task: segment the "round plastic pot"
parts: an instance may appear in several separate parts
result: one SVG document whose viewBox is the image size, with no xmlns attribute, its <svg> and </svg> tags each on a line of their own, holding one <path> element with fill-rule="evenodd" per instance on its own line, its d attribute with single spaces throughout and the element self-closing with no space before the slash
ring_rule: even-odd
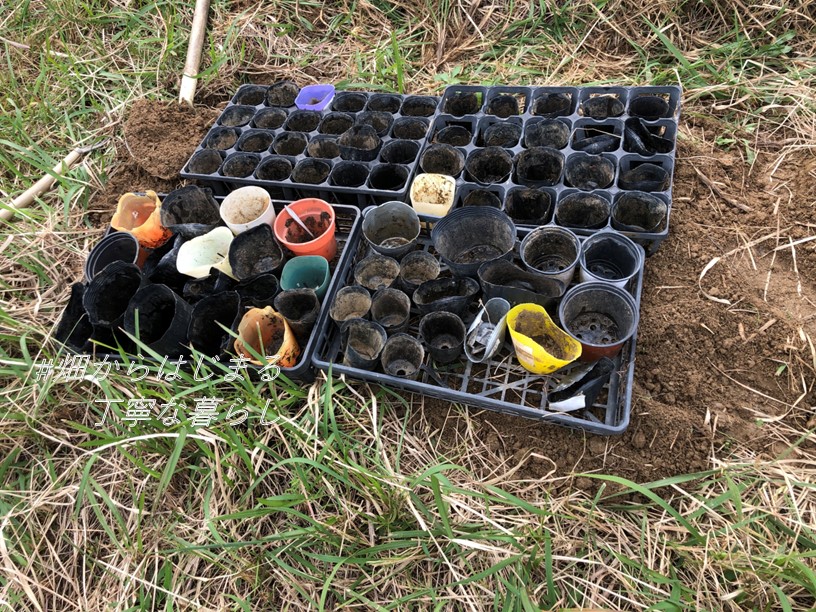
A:
<svg viewBox="0 0 816 612">
<path fill-rule="evenodd" d="M 291 176 L 293 165 L 291 161 L 285 157 L 269 156 L 260 163 L 255 172 L 255 177 L 260 180 L 265 181 L 274 181 L 278 182 L 286 180 Z"/>
<path fill-rule="evenodd" d="M 192 310 L 187 336 L 192 347 L 202 353 L 213 357 L 220 354 L 230 335 L 220 325 L 224 326 L 228 330 L 232 328 L 240 312 L 240 295 L 233 290 L 207 296 L 198 301 Z"/>
<path fill-rule="evenodd" d="M 435 279 L 439 276 L 440 270 L 440 265 L 438 260 L 431 254 L 425 251 L 414 251 L 404 256 L 400 263 L 400 270 L 399 275 L 400 281 L 400 285 L 408 295 L 413 295 L 413 292 L 424 282 Z"/>
<path fill-rule="evenodd" d="M 222 154 L 218 151 L 213 149 L 202 149 L 194 154 L 189 161 L 187 168 L 189 173 L 202 175 L 215 174 L 223 162 L 224 158 Z"/>
<path fill-rule="evenodd" d="M 429 117 L 435 113 L 437 106 L 437 100 L 430 96 L 407 96 L 402 104 L 401 114 L 407 116 Z"/>
<path fill-rule="evenodd" d="M 521 243 L 520 250 L 521 260 L 530 271 L 561 282 L 565 287 L 570 284 L 579 261 L 581 246 L 578 237 L 568 229 L 554 226 L 538 227 L 530 232 Z"/>
<path fill-rule="evenodd" d="M 281 132 L 275 139 L 272 144 L 272 148 L 278 155 L 296 156 L 302 154 L 308 143 L 308 136 L 300 132 Z"/>
<path fill-rule="evenodd" d="M 353 126 L 354 120 L 353 116 L 347 113 L 339 112 L 330 112 L 325 115 L 319 125 L 318 130 L 321 134 L 340 135 Z"/>
<path fill-rule="evenodd" d="M 281 291 L 274 299 L 274 307 L 287 321 L 300 346 L 305 346 L 314 327 L 320 310 L 320 302 L 314 290 L 306 288 Z"/>
<path fill-rule="evenodd" d="M 208 149 L 221 150 L 226 150 L 232 148 L 236 143 L 239 137 L 239 130 L 229 127 L 215 127 L 209 134 L 204 142 L 204 147 Z"/>
<path fill-rule="evenodd" d="M 669 102 L 660 96 L 644 95 L 631 99 L 629 103 L 629 114 L 635 117 L 639 117 L 649 121 L 655 120 L 669 116 L 670 112 L 670 107 Z"/>
<path fill-rule="evenodd" d="M 384 288 L 390 287 L 398 277 L 400 273 L 400 264 L 394 259 L 390 257 L 378 254 L 374 254 L 364 258 L 354 266 L 354 278 L 356 283 L 372 291 Z"/>
<path fill-rule="evenodd" d="M 500 298 L 490 298 L 482 307 L 468 329 L 464 346 L 467 359 L 474 363 L 482 363 L 493 357 L 501 348 L 504 343 L 506 330 L 506 316 L 512 306 L 507 300 Z"/>
<path fill-rule="evenodd" d="M 198 279 L 190 279 L 184 284 L 182 294 L 185 300 L 192 304 L 197 302 L 206 297 L 233 289 L 236 281 L 217 269 L 212 269 L 208 276 Z"/>
<path fill-rule="evenodd" d="M 371 318 L 390 334 L 403 331 L 407 328 L 410 317 L 411 301 L 407 295 L 398 289 L 390 288 L 385 288 L 377 291 L 372 297 L 370 310 Z"/>
<path fill-rule="evenodd" d="M 599 95 L 584 100 L 581 107 L 584 116 L 597 120 L 601 120 L 612 117 L 618 117 L 622 115 L 624 111 L 624 106 L 620 99 L 616 96 L 610 95 Z"/>
<path fill-rule="evenodd" d="M 371 307 L 371 296 L 368 290 L 364 287 L 357 285 L 353 285 L 344 287 L 337 292 L 330 308 L 329 314 L 333 321 L 340 327 L 344 322 L 353 319 L 362 319 L 367 318 Z"/>
<path fill-rule="evenodd" d="M 176 234 L 180 234 L 190 238 L 210 230 L 222 222 L 219 212 L 219 206 L 213 197 L 210 189 L 191 185 L 170 192 L 165 198 L 161 206 L 160 217 L 162 225 Z"/>
<path fill-rule="evenodd" d="M 296 183 L 317 185 L 326 181 L 332 169 L 332 164 L 326 160 L 313 158 L 307 158 L 299 161 L 294 168 L 291 175 L 292 181 Z"/>
<path fill-rule="evenodd" d="M 83 296 L 83 306 L 88 315 L 90 323 L 96 327 L 117 328 L 121 326 L 130 301 L 143 284 L 143 277 L 138 267 L 132 263 L 120 262 L 112 262 L 91 280 L 86 289 Z"/>
<path fill-rule="evenodd" d="M 366 212 L 362 224 L 362 229 L 364 237 L 374 250 L 381 254 L 398 259 L 414 248 L 420 232 L 420 223 L 417 213 L 409 206 L 399 201 L 391 201 L 370 209 Z"/>
<path fill-rule="evenodd" d="M 534 303 L 548 308 L 554 305 L 556 300 L 562 296 L 567 286 L 562 281 L 532 272 L 526 271 L 507 260 L 499 259 L 484 264 L 479 268 L 478 275 L 485 299 L 500 298 L 507 300 L 512 305 L 523 303 Z"/>
<path fill-rule="evenodd" d="M 502 118 L 506 118 L 510 116 L 519 114 L 519 104 L 517 99 L 511 95 L 497 95 L 488 102 L 486 114 L 493 115 Z"/>
<path fill-rule="evenodd" d="M 231 244 L 234 238 L 232 231 L 227 227 L 221 226 L 206 234 L 183 243 L 180 247 L 177 257 L 177 268 L 179 273 L 196 278 L 202 278 L 209 275 L 211 268 L 215 268 L 234 278 L 228 256 Z"/>
<path fill-rule="evenodd" d="M 365 106 L 368 97 L 364 93 L 347 92 L 336 94 L 332 105 L 333 111 L 348 112 L 352 112 L 354 113 L 362 111 Z"/>
<path fill-rule="evenodd" d="M 182 235 L 177 235 L 175 239 L 171 244 L 171 248 L 167 250 L 166 245 L 160 249 L 153 251 L 147 259 L 142 269 L 143 276 L 151 282 L 167 285 L 175 289 L 181 288 L 190 278 L 178 271 L 178 256 L 186 239 Z"/>
<path fill-rule="evenodd" d="M 466 330 L 461 318 L 455 314 L 447 312 L 435 312 L 424 315 L 419 324 L 419 332 L 432 358 L 436 363 L 445 364 L 455 361 L 462 354 Z"/>
<path fill-rule="evenodd" d="M 387 163 L 406 164 L 411 164 L 416 160 L 420 149 L 419 143 L 411 140 L 398 139 L 391 141 L 384 146 L 380 154 L 382 161 Z"/>
<path fill-rule="evenodd" d="M 669 188 L 670 182 L 670 176 L 667 170 L 657 165 L 650 163 L 644 163 L 621 173 L 619 180 L 619 188 L 629 190 L 650 192 L 665 191 Z"/>
<path fill-rule="evenodd" d="M 230 245 L 228 256 L 230 267 L 235 278 L 242 281 L 262 273 L 276 273 L 284 263 L 284 255 L 274 236 L 272 229 L 269 225 L 263 224 L 252 228 L 236 236 Z"/>
<path fill-rule="evenodd" d="M 476 303 L 476 297 L 480 290 L 479 284 L 473 278 L 463 277 L 439 278 L 422 283 L 414 292 L 412 298 L 414 303 L 422 314 L 439 311 L 451 312 L 464 317 L 470 306 Z"/>
<path fill-rule="evenodd" d="M 363 319 L 351 319 L 343 323 L 344 349 L 343 363 L 351 367 L 364 370 L 373 370 L 377 365 L 384 346 L 387 340 L 387 335 L 384 329 L 377 323 Z"/>
<path fill-rule="evenodd" d="M 592 235 L 583 242 L 581 250 L 579 276 L 580 282 L 604 281 L 623 288 L 634 277 L 638 274 L 643 265 L 642 249 L 627 237 L 614 231 L 602 231 Z"/>
<path fill-rule="evenodd" d="M 384 345 L 380 359 L 383 369 L 386 374 L 400 378 L 411 379 L 416 379 L 421 369 L 424 358 L 424 349 L 418 340 L 404 333 L 399 333 L 389 338 Z"/>
<path fill-rule="evenodd" d="M 611 160 L 599 155 L 576 154 L 570 157 L 567 162 L 565 172 L 565 179 L 568 184 L 578 189 L 585 190 L 603 189 L 611 185 L 614 179 L 615 171 L 615 164 Z"/>
<path fill-rule="evenodd" d="M 558 183 L 564 170 L 564 155 L 556 149 L 548 147 L 534 147 L 521 152 L 516 156 L 515 163 L 517 182 L 524 185 L 535 186 L 551 186 Z"/>
<path fill-rule="evenodd" d="M 142 247 L 146 249 L 155 249 L 166 243 L 172 236 L 172 232 L 161 224 L 161 202 L 155 192 L 147 191 L 144 196 L 133 193 L 127 193 L 121 196 L 117 204 L 117 208 L 111 220 L 111 227 L 120 231 L 128 231 L 136 237 Z"/>
<path fill-rule="evenodd" d="M 485 189 L 472 189 L 462 200 L 462 205 L 466 207 L 473 206 L 487 206 L 495 208 L 501 208 L 502 202 L 498 195 L 495 193 Z"/>
<path fill-rule="evenodd" d="M 585 229 L 598 229 L 606 225 L 610 215 L 610 204 L 606 199 L 598 195 L 589 193 L 575 192 L 564 197 L 556 208 L 555 214 L 556 222 L 561 226 Z"/>
<path fill-rule="evenodd" d="M 394 138 L 403 139 L 418 140 L 424 138 L 428 131 L 429 123 L 426 119 L 414 117 L 402 117 L 394 122 L 392 134 Z"/>
<path fill-rule="evenodd" d="M 555 119 L 545 119 L 534 123 L 528 124 L 525 130 L 524 139 L 524 146 L 528 148 L 541 147 L 548 147 L 556 149 L 563 149 L 568 143 L 570 131 L 566 123 Z"/>
<path fill-rule="evenodd" d="M 511 148 L 516 146 L 521 138 L 522 128 L 519 124 L 508 122 L 498 122 L 490 125 L 483 131 L 482 136 L 483 146 L 495 146 Z"/>
<path fill-rule="evenodd" d="M 532 114 L 550 118 L 569 115 L 572 103 L 571 95 L 563 93 L 545 93 L 539 96 L 533 101 L 532 108 Z"/>
<path fill-rule="evenodd" d="M 327 108 L 332 101 L 335 94 L 335 87 L 331 84 L 316 84 L 306 86 L 301 89 L 294 102 L 298 109 L 314 111 L 322 111 Z"/>
<path fill-rule="evenodd" d="M 237 284 L 235 288 L 241 299 L 242 307 L 248 306 L 262 308 L 273 304 L 274 299 L 280 291 L 280 286 L 279 281 L 276 275 L 271 273 L 264 273 L 250 278 Z"/>
<path fill-rule="evenodd" d="M 90 281 L 109 264 L 118 261 L 138 265 L 140 250 L 139 242 L 134 235 L 128 232 L 122 232 L 116 231 L 105 236 L 92 248 L 85 262 L 84 271 L 86 280 Z"/>
<path fill-rule="evenodd" d="M 306 133 L 315 131 L 320 123 L 321 119 L 321 114 L 317 112 L 309 110 L 297 110 L 289 114 L 287 121 L 284 125 L 284 129 L 295 132 L 301 132 Z"/>
<path fill-rule="evenodd" d="M 225 177 L 244 178 L 251 176 L 255 171 L 261 159 L 260 155 L 253 153 L 235 153 L 227 157 L 220 169 L 220 174 Z"/>
<path fill-rule="evenodd" d="M 464 91 L 466 92 L 456 92 L 448 96 L 445 101 L 444 112 L 459 117 L 465 115 L 478 113 L 481 107 L 479 99 L 476 93 Z"/>
<path fill-rule="evenodd" d="M 296 255 L 319 255 L 330 261 L 335 257 L 337 249 L 335 233 L 335 213 L 333 208 L 325 201 L 315 198 L 306 198 L 292 202 L 289 206 L 316 238 L 311 238 L 290 215 L 286 209 L 280 212 L 275 219 L 274 226 L 275 236 L 281 244 Z"/>
<path fill-rule="evenodd" d="M 362 162 L 346 161 L 341 161 L 334 166 L 330 176 L 330 182 L 334 185 L 346 187 L 358 187 L 364 184 L 368 178 L 369 172 L 368 165 Z"/>
<path fill-rule="evenodd" d="M 518 360 L 523 367 L 534 374 L 549 374 L 565 366 L 579 358 L 582 353 L 582 344 L 557 326 L 551 319 L 545 308 L 536 304 L 520 304 L 511 309 L 507 315 L 507 324 Z"/>
<path fill-rule="evenodd" d="M 435 249 L 454 274 L 462 276 L 476 276 L 479 266 L 483 263 L 494 259 L 511 257 L 516 239 L 516 229 L 514 223 L 505 213 L 490 207 L 470 207 L 453 210 L 436 224 L 430 234 Z"/>
<path fill-rule="evenodd" d="M 54 338 L 59 342 L 76 351 L 82 351 L 94 332 L 93 328 L 83 305 L 83 299 L 86 287 L 83 283 L 74 283 L 71 287 L 71 293 L 68 303 L 61 316 L 54 333 Z"/>
<path fill-rule="evenodd" d="M 368 126 L 375 130 L 378 136 L 382 137 L 386 135 L 391 127 L 394 120 L 393 116 L 390 112 L 372 111 L 370 110 L 359 113 L 356 117 L 355 122 L 355 126 Z"/>
<path fill-rule="evenodd" d="M 252 119 L 255 113 L 255 110 L 254 106 L 244 105 L 234 105 L 225 110 L 220 117 L 219 121 L 222 126 L 231 127 L 241 127 L 247 125 Z"/>
<path fill-rule="evenodd" d="M 518 188 L 510 191 L 507 196 L 505 204 L 505 212 L 516 224 L 531 225 L 543 225 L 549 222 L 552 212 L 552 199 L 549 193 L 535 189 L 527 188 Z"/>
<path fill-rule="evenodd" d="M 190 324 L 192 309 L 182 298 L 165 285 L 159 284 L 150 284 L 141 288 L 131 299 L 124 317 L 124 327 L 127 332 L 141 340 L 150 349 L 163 356 L 173 356 L 184 352 L 187 339 L 187 332 Z"/>
<path fill-rule="evenodd" d="M 253 125 L 257 128 L 269 130 L 280 128 L 286 120 L 287 116 L 286 111 L 281 108 L 265 108 L 258 111 L 255 115 L 253 121 Z"/>
<path fill-rule="evenodd" d="M 442 174 L 452 176 L 458 176 L 464 167 L 465 157 L 463 153 L 458 149 L 450 145 L 442 144 L 432 144 L 426 148 L 420 157 L 419 163 L 424 173 Z"/>
<path fill-rule="evenodd" d="M 372 161 L 377 157 L 382 143 L 375 129 L 368 125 L 355 125 L 350 128 L 340 135 L 337 141 L 340 155 L 344 160 L 364 162 Z"/>
<path fill-rule="evenodd" d="M 276 214 L 270 196 L 263 188 L 254 186 L 247 186 L 236 189 L 226 196 L 222 202 L 219 210 L 220 218 L 235 235 L 261 225 L 271 225 L 274 221 Z"/>
<path fill-rule="evenodd" d="M 398 95 L 390 94 L 375 94 L 370 96 L 367 107 L 366 107 L 368 111 L 384 112 L 384 113 L 393 114 L 399 111 L 401 104 L 401 99 Z"/>
<path fill-rule="evenodd" d="M 558 314 L 565 331 L 582 344 L 582 361 L 595 361 L 603 357 L 613 358 L 634 334 L 638 326 L 639 315 L 636 303 L 628 292 L 612 284 L 600 282 L 578 284 L 566 293 L 559 306 Z"/>
<path fill-rule="evenodd" d="M 612 206 L 612 225 L 616 230 L 636 232 L 659 232 L 664 230 L 668 215 L 668 205 L 661 199 L 648 193 L 639 192 L 621 194 Z"/>
<path fill-rule="evenodd" d="M 319 300 L 322 300 L 326 293 L 331 276 L 328 262 L 325 258 L 318 256 L 299 256 L 289 260 L 284 266 L 280 278 L 280 285 L 283 290 L 302 289 L 310 289 L 314 290 Z"/>
<path fill-rule="evenodd" d="M 438 174 L 420 174 L 413 181 L 409 192 L 412 206 L 418 214 L 439 217 L 444 217 L 453 205 L 456 187 L 456 180 L 450 176 Z"/>
<path fill-rule="evenodd" d="M 261 366 L 262 362 L 257 356 L 265 362 L 274 363 L 282 367 L 293 367 L 297 362 L 301 354 L 301 350 L 288 323 L 285 318 L 270 306 L 263 308 L 251 308 L 243 316 L 238 324 L 237 331 L 238 338 L 233 341 L 233 348 L 237 355 L 248 358 L 251 363 Z"/>
<path fill-rule="evenodd" d="M 471 180 L 483 185 L 504 182 L 509 176 L 513 167 L 513 159 L 508 151 L 500 147 L 484 147 L 470 153 L 466 161 L 465 169 Z"/>
<path fill-rule="evenodd" d="M 468 145 L 472 138 L 472 134 L 467 128 L 460 126 L 455 125 L 445 127 L 434 134 L 433 142 L 441 144 L 447 144 L 452 146 L 463 147 Z"/>
<path fill-rule="evenodd" d="M 235 145 L 236 149 L 244 152 L 261 153 L 269 149 L 275 137 L 269 131 L 258 129 L 250 129 L 243 132 Z"/>
<path fill-rule="evenodd" d="M 290 81 L 279 81 L 270 86 L 267 91 L 266 100 L 266 104 L 270 106 L 288 107 L 293 106 L 300 90 L 294 82 Z"/>
</svg>

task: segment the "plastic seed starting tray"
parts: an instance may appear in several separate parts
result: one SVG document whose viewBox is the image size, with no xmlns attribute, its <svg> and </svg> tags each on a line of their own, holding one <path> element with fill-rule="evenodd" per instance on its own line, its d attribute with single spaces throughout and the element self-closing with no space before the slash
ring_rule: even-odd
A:
<svg viewBox="0 0 816 612">
<path fill-rule="evenodd" d="M 604 226 L 611 226 L 641 244 L 651 255 L 668 234 L 681 91 L 679 87 L 550 87 L 456 86 L 446 89 L 429 135 L 429 147 L 440 140 L 452 144 L 469 160 L 482 153 L 488 144 L 502 140 L 497 124 L 510 124 L 510 141 L 501 145 L 513 158 L 512 170 L 496 181 L 480 181 L 465 167 L 455 175 L 457 186 L 454 207 L 461 207 L 471 200 L 500 205 L 521 227 L 548 224 L 564 225 L 582 236 Z M 604 199 L 610 209 L 622 198 L 643 191 L 665 204 L 665 211 L 656 227 L 624 226 L 613 222 L 611 215 L 589 230 L 560 220 L 559 215 L 572 193 L 587 192 Z M 564 166 L 549 172 L 534 168 L 525 173 L 518 162 L 527 154 L 545 120 L 551 125 L 554 120 L 564 125 L 564 142 L 555 143 Z M 508 209 L 508 200 L 514 192 L 532 188 L 549 194 L 551 205 L 546 217 L 530 223 Z M 666 171 L 665 180 L 658 186 L 648 184 L 636 190 L 626 182 L 626 173 L 642 166 L 655 166 Z M 589 171 L 580 185 L 569 180 L 580 163 L 599 156 L 604 158 L 608 176 Z"/>
<path fill-rule="evenodd" d="M 270 105 L 266 86 L 244 85 L 237 92 L 181 171 L 181 177 L 198 180 L 221 196 L 241 185 L 258 185 L 267 189 L 274 198 L 289 200 L 311 197 L 362 207 L 392 200 L 405 201 L 433 118 L 437 111 L 439 97 L 358 92 L 337 92 L 328 107 L 321 111 L 299 110 L 295 105 L 284 107 Z M 341 151 L 337 140 L 349 127 L 370 124 L 379 135 L 380 144 L 367 159 Z"/>
<path fill-rule="evenodd" d="M 560 425 L 601 435 L 622 434 L 629 425 L 637 333 L 633 335 L 614 359 L 614 369 L 608 381 L 592 406 L 568 412 L 549 409 L 548 395 L 555 382 L 553 375 L 543 376 L 530 373 L 518 363 L 508 330 L 503 346 L 496 355 L 484 363 L 472 363 L 462 354 L 458 360 L 443 366 L 434 365 L 426 349 L 423 367 L 415 381 L 383 373 L 381 364 L 371 371 L 344 365 L 340 329 L 329 316 L 329 309 L 337 292 L 344 287 L 354 284 L 353 271 L 355 264 L 374 252 L 360 234 L 351 248 L 353 255 L 345 260 L 343 269 L 338 270 L 336 281 L 326 295 L 326 305 L 318 321 L 319 332 L 313 354 L 313 362 L 316 368 L 334 376 L 340 375 L 470 406 Z M 417 247 L 438 256 L 432 245 L 430 234 L 435 218 L 421 215 L 422 228 Z M 642 270 L 627 286 L 639 309 L 643 275 Z M 422 316 L 412 302 L 411 316 L 407 333 L 419 339 L 418 326 Z M 439 278 L 451 276 L 450 270 L 442 262 Z M 519 243 L 531 229 L 516 228 Z M 558 322 L 557 305 L 547 309 L 554 321 Z M 521 267 L 517 242 L 513 261 Z M 467 328 L 477 309 L 471 308 L 470 318 L 463 319 Z"/>
<path fill-rule="evenodd" d="M 310 382 L 314 380 L 312 365 L 312 354 L 317 343 L 320 330 L 319 322 L 324 312 L 328 310 L 329 296 L 338 280 L 338 273 L 347 269 L 355 247 L 358 243 L 361 217 L 361 212 L 357 207 L 342 205 L 333 205 L 335 216 L 337 252 L 330 264 L 331 279 L 326 294 L 321 304 L 320 314 L 307 342 L 297 363 L 291 367 L 280 367 L 281 373 L 291 380 Z M 96 346 L 93 354 L 94 358 L 102 359 L 106 357 L 111 361 L 121 360 L 119 353 L 106 353 L 103 346 Z M 281 212 L 284 206 L 291 202 L 272 200 L 277 214 Z M 82 347 L 64 345 L 73 352 L 82 352 Z M 282 247 L 287 260 L 295 256 Z M 251 370 L 260 371 L 258 366 L 250 366 Z M 215 197 L 219 204 L 223 198 Z M 63 343 L 64 338 L 56 338 Z M 225 357 L 220 360 L 225 363 Z"/>
</svg>

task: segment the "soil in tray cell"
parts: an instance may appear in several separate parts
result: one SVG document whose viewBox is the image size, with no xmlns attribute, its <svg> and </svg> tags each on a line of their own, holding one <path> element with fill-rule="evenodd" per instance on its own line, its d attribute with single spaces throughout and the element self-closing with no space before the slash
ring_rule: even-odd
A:
<svg viewBox="0 0 816 612">
<path fill-rule="evenodd" d="M 326 232 L 330 225 L 331 221 L 331 217 L 328 212 L 322 212 L 319 216 L 313 215 L 301 217 L 301 219 L 314 236 L 309 236 L 307 232 L 293 219 L 288 219 L 285 223 L 287 231 L 286 240 L 292 243 L 298 244 L 312 241 Z"/>
</svg>

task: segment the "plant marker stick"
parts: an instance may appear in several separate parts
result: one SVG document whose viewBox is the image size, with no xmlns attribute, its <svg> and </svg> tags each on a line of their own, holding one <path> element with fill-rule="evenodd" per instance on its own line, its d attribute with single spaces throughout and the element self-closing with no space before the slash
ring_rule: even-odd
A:
<svg viewBox="0 0 816 612">
<path fill-rule="evenodd" d="M 180 88 L 179 103 L 185 102 L 192 107 L 197 83 L 197 74 L 199 70 L 209 8 L 209 0 L 196 0 L 191 33 L 185 65 Z"/>
</svg>

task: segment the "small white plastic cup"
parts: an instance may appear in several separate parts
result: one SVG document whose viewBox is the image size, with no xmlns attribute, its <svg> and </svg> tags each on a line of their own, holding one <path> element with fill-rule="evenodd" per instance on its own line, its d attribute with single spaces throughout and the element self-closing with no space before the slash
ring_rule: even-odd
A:
<svg viewBox="0 0 816 612">
<path fill-rule="evenodd" d="M 220 216 L 232 232 L 235 235 L 262 224 L 272 225 L 276 215 L 270 195 L 261 187 L 253 186 L 246 186 L 235 190 L 225 197 L 220 206 Z"/>
<path fill-rule="evenodd" d="M 208 276 L 212 267 L 217 268 L 229 276 L 234 277 L 229 261 L 228 255 L 233 236 L 230 230 L 224 227 L 217 227 L 208 233 L 190 240 L 181 245 L 177 258 L 177 268 L 180 273 L 195 278 L 202 278 Z"/>
</svg>

